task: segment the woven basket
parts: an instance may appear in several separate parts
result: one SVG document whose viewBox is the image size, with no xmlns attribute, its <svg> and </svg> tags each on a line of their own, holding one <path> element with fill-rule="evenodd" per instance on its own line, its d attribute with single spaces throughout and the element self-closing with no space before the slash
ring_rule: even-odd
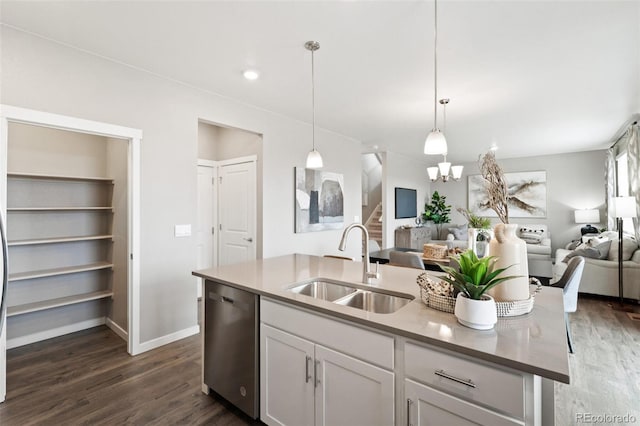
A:
<svg viewBox="0 0 640 426">
<path fill-rule="evenodd" d="M 418 277 L 417 282 L 421 290 L 421 299 L 424 304 L 431 308 L 445 312 L 454 313 L 456 301 L 456 298 L 442 295 L 431 292 L 427 285 L 431 278 L 424 273 Z M 539 280 L 535 278 L 530 278 L 530 284 L 536 285 L 535 290 L 531 293 L 529 298 L 524 300 L 504 302 L 496 302 L 497 317 L 509 317 L 523 315 L 529 313 L 533 308 L 536 294 L 541 290 L 542 286 Z"/>
<path fill-rule="evenodd" d="M 446 246 L 435 244 L 423 244 L 423 256 L 427 258 L 440 259 L 444 259 L 447 255 L 448 251 Z"/>
</svg>

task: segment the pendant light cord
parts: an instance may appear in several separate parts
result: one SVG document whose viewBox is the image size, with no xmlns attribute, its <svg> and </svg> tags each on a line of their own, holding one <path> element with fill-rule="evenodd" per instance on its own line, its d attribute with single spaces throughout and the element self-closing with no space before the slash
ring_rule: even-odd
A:
<svg viewBox="0 0 640 426">
<path fill-rule="evenodd" d="M 312 143 L 313 149 L 315 152 L 315 91 L 314 58 L 314 49 L 311 52 L 311 61 L 312 93 Z"/>
<path fill-rule="evenodd" d="M 434 129 L 437 129 L 437 97 L 438 99 L 437 90 L 437 74 L 438 70 L 437 63 L 437 48 L 438 30 L 437 7 L 437 0 L 434 0 L 434 61 Z"/>
</svg>

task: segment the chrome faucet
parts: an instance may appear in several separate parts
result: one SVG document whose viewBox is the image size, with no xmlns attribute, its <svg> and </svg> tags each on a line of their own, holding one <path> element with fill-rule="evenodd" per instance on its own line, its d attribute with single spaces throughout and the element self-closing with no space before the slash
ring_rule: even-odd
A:
<svg viewBox="0 0 640 426">
<path fill-rule="evenodd" d="M 362 231 L 364 253 L 363 256 L 363 273 L 362 282 L 366 284 L 371 284 L 371 278 L 378 279 L 379 275 L 378 269 L 379 265 L 377 262 L 375 272 L 370 272 L 369 247 L 369 235 L 367 229 L 361 224 L 357 223 L 353 223 L 344 230 L 338 249 L 343 252 L 346 248 L 346 243 L 349 232 L 354 228 L 360 228 Z"/>
</svg>

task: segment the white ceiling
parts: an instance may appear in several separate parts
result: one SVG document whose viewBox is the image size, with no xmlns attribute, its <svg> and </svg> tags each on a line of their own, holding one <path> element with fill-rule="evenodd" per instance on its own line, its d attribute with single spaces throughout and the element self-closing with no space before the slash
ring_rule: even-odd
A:
<svg viewBox="0 0 640 426">
<path fill-rule="evenodd" d="M 290 117 L 311 122 L 310 54 L 302 45 L 308 40 L 318 40 L 322 46 L 316 53 L 316 125 L 361 140 L 365 151 L 373 146 L 422 158 L 423 140 L 433 124 L 433 1 L 203 1 L 41 2 L 1 0 L 1 22 L 133 66 Z M 640 1 L 464 1 L 440 0 L 439 5 L 439 98 L 450 97 L 446 128 L 450 161 L 473 161 L 495 141 L 500 148 L 498 155 L 504 158 L 605 148 L 618 129 L 635 113 L 640 112 Z M 261 78 L 253 83 L 243 79 L 242 70 L 252 67 L 261 71 Z M 322 151 L 321 137 L 316 146 Z"/>
</svg>

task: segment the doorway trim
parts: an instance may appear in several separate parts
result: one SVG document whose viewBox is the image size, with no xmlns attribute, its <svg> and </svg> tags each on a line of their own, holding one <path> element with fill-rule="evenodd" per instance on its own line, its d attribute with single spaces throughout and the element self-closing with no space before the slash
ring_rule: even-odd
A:
<svg viewBox="0 0 640 426">
<path fill-rule="evenodd" d="M 7 190 L 7 168 L 8 128 L 9 123 L 18 123 L 35 125 L 52 128 L 126 140 L 128 144 L 128 224 L 129 228 L 128 247 L 128 293 L 127 297 L 128 311 L 127 350 L 132 355 L 142 352 L 140 338 L 140 211 L 140 191 L 141 181 L 140 170 L 142 130 L 45 112 L 7 105 L 0 105 L 0 174 L 0 198 L 2 206 L 1 214 L 5 215 Z M 0 340 L 0 372 L 0 376 L 5 377 L 6 359 L 6 331 L 3 330 Z M 0 380 L 0 401 L 3 401 L 6 393 L 6 385 L 4 380 Z"/>
</svg>

